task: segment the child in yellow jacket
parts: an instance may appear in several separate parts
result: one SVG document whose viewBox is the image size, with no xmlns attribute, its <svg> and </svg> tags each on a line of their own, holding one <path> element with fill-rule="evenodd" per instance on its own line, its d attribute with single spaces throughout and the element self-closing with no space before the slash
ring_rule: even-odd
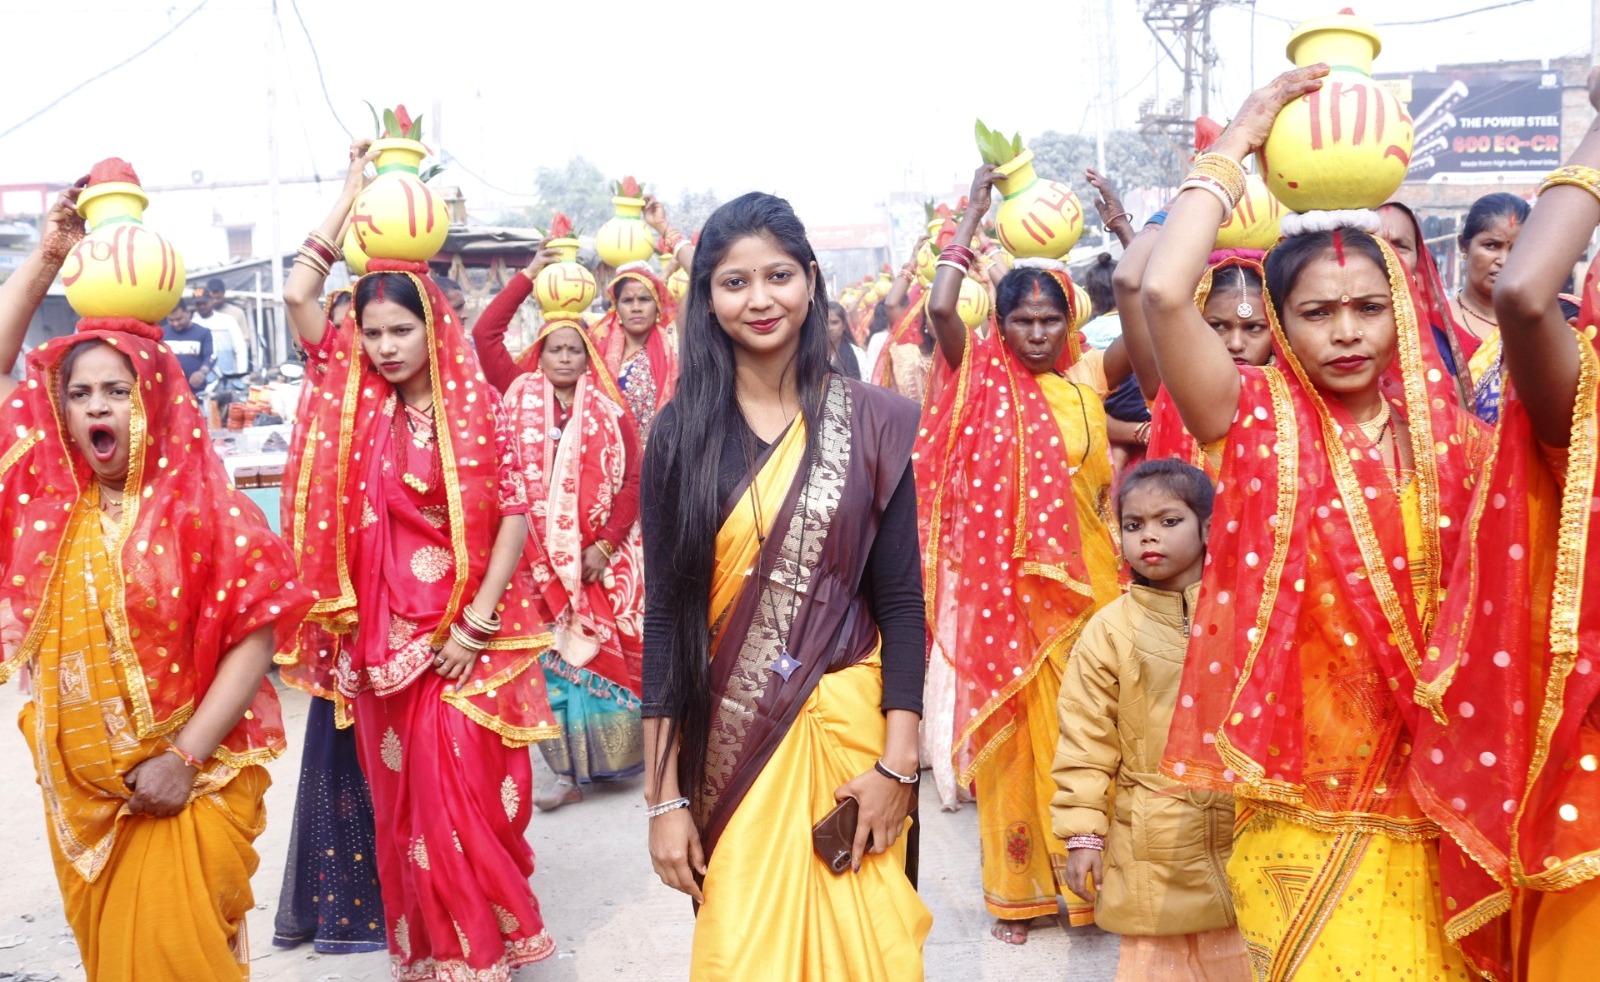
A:
<svg viewBox="0 0 1600 982">
<path fill-rule="evenodd" d="M 1095 614 L 1069 657 L 1058 702 L 1060 733 L 1053 769 L 1058 789 L 1052 801 L 1053 831 L 1068 843 L 1067 886 L 1080 896 L 1095 896 L 1097 925 L 1123 936 L 1117 980 L 1158 981 L 1248 982 L 1249 965 L 1225 874 L 1232 838 L 1234 811 L 1232 796 L 1187 790 L 1158 773 L 1182 676 L 1191 619 L 1200 586 L 1214 488 L 1202 471 L 1180 461 L 1168 459 L 1143 462 L 1123 479 L 1117 503 L 1123 552 L 1135 576 L 1130 591 Z"/>
</svg>

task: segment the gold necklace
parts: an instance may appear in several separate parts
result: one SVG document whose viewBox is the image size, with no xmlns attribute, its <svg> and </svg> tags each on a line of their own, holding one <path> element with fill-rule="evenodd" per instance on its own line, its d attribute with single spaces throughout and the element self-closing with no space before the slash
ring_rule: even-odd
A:
<svg viewBox="0 0 1600 982">
<path fill-rule="evenodd" d="M 1357 422 L 1358 426 L 1366 438 L 1369 444 L 1375 445 L 1382 439 L 1392 420 L 1392 412 L 1388 400 L 1382 400 L 1380 412 L 1370 420 Z"/>
</svg>

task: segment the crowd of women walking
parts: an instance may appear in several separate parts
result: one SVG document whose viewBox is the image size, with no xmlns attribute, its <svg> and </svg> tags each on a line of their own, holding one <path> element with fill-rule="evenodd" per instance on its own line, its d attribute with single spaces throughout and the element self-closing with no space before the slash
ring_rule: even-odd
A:
<svg viewBox="0 0 1600 982">
<path fill-rule="evenodd" d="M 34 347 L 20 385 L 1 375 L 0 681 L 26 668 L 32 698 L 20 721 L 36 764 L 61 895 L 90 979 L 242 978 L 268 764 L 287 744 L 270 670 L 312 695 L 275 944 L 389 952 L 395 979 L 500 980 L 556 951 L 530 886 L 532 813 L 580 803 L 594 781 L 635 781 L 647 803 L 635 834 L 662 881 L 692 898 L 694 979 L 919 979 L 932 918 L 916 888 L 919 779 L 928 770 L 945 809 L 975 801 L 993 943 L 1026 944 L 1031 930 L 1096 923 L 1123 936 L 1119 979 L 1577 979 L 1600 912 L 1600 612 L 1588 583 L 1600 448 L 1600 281 L 1566 286 L 1600 226 L 1600 120 L 1530 203 L 1502 192 L 1477 200 L 1459 227 L 1466 285 L 1451 297 L 1407 205 L 1287 214 L 1270 250 L 1217 248 L 1281 111 L 1324 87 L 1327 65 L 1307 65 L 1259 89 L 1204 145 L 1165 209 L 1136 224 L 1105 175 L 1087 174 L 1122 260 L 1096 259 L 1076 282 L 1059 261 L 1016 259 L 986 224 L 1006 163 L 986 162 L 889 288 L 831 297 L 801 220 L 782 198 L 751 192 L 719 208 L 691 238 L 648 200 L 657 260 L 606 270 L 602 316 L 545 303 L 531 346 L 512 351 L 510 326 L 564 253 L 549 242 L 468 326 L 415 252 L 363 237 L 366 270 L 349 290 L 326 292 L 380 148 L 353 143 L 343 190 L 302 245 L 282 297 L 307 368 L 282 491 L 281 537 L 229 480 L 177 361 L 143 305 L 85 310 L 75 333 Z M 0 371 L 17 361 L 29 319 L 63 266 L 78 268 L 89 204 L 111 193 L 142 195 L 131 167 L 109 159 L 60 197 L 29 259 L 0 288 Z M 1083 342 L 1084 323 L 1114 309 L 1121 333 L 1102 350 Z M 531 746 L 560 780 L 536 789 Z"/>
</svg>

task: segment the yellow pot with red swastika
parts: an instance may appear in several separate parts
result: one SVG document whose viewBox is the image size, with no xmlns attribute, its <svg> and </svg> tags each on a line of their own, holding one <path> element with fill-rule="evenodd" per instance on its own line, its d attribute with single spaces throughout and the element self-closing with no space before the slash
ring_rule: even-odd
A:
<svg viewBox="0 0 1600 982">
<path fill-rule="evenodd" d="M 359 247 L 369 258 L 426 262 L 442 248 L 449 230 L 449 212 L 445 200 L 430 189 L 419 177 L 420 164 L 429 151 L 420 141 L 401 138 L 386 138 L 375 141 L 377 177 L 359 194 L 352 208 L 352 225 Z"/>
<path fill-rule="evenodd" d="M 630 262 L 645 261 L 655 252 L 655 235 L 642 218 L 646 202 L 642 197 L 617 196 L 612 199 L 616 214 L 601 226 L 595 236 L 595 251 L 601 260 L 615 269 Z"/>
<path fill-rule="evenodd" d="M 1413 123 L 1401 101 L 1371 79 L 1371 66 L 1382 45 L 1373 25 L 1347 12 L 1304 22 L 1295 29 L 1287 45 L 1288 57 L 1299 67 L 1325 62 L 1331 68 L 1320 89 L 1291 102 L 1279 114 L 1259 155 L 1260 169 L 1269 190 L 1289 211 L 1375 209 L 1389 199 L 1403 182 L 1413 152 Z"/>
<path fill-rule="evenodd" d="M 77 200 L 77 208 L 90 230 L 68 255 L 62 267 L 61 276 L 69 304 L 82 317 L 132 317 L 152 324 L 160 321 L 175 308 L 186 282 L 185 264 L 173 245 L 163 236 L 143 226 L 143 211 L 149 201 L 139 184 L 124 181 L 109 181 L 84 188 Z"/>
<path fill-rule="evenodd" d="M 1083 232 L 1083 211 L 1079 199 L 1068 185 L 1040 178 L 1035 169 L 1031 150 L 1025 151 L 996 169 L 998 176 L 994 186 L 1004 195 L 996 217 L 996 235 L 1007 252 L 1016 257 L 1062 259 L 1070 252 Z"/>
<path fill-rule="evenodd" d="M 576 261 L 579 247 L 579 240 L 571 238 L 550 239 L 545 245 L 561 254 L 562 260 L 544 267 L 535 280 L 534 293 L 546 320 L 561 319 L 576 319 L 593 303 L 598 291 L 597 282 L 591 271 Z"/>
</svg>

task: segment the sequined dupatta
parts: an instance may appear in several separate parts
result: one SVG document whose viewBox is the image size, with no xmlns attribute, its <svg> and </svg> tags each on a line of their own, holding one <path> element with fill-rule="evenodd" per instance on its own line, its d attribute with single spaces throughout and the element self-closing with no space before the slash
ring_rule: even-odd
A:
<svg viewBox="0 0 1600 982">
<path fill-rule="evenodd" d="M 1239 407 L 1224 450 L 1202 594 L 1163 770 L 1185 783 L 1281 805 L 1302 822 L 1336 830 L 1347 826 L 1422 838 L 1434 833 L 1403 791 L 1403 759 L 1419 713 L 1433 709 L 1414 700 L 1441 594 L 1461 533 L 1484 446 L 1481 425 L 1460 409 L 1442 372 L 1426 367 L 1408 282 L 1392 251 L 1382 243 L 1398 332 L 1396 367 L 1379 384 L 1384 397 L 1408 426 L 1416 470 L 1404 492 L 1394 487 L 1383 462 L 1339 401 L 1323 398 L 1304 375 L 1270 302 L 1267 310 L 1283 361 L 1282 368 L 1242 369 Z"/>
<path fill-rule="evenodd" d="M 1446 929 L 1480 969 L 1505 980 L 1513 976 L 1517 944 L 1511 912 L 1515 896 L 1570 889 L 1600 875 L 1600 730 L 1596 724 L 1600 685 L 1600 546 L 1593 541 L 1594 515 L 1600 504 L 1596 457 L 1600 452 L 1600 357 L 1594 346 L 1600 321 L 1600 282 L 1592 266 L 1585 287 L 1576 341 L 1580 367 L 1569 445 L 1564 454 L 1540 446 L 1523 401 L 1508 382 L 1491 459 L 1466 525 L 1470 546 L 1457 559 L 1457 574 L 1426 664 L 1425 688 L 1443 710 L 1441 719 L 1424 719 L 1412 765 L 1414 792 L 1466 856 L 1441 850 Z"/>
</svg>

